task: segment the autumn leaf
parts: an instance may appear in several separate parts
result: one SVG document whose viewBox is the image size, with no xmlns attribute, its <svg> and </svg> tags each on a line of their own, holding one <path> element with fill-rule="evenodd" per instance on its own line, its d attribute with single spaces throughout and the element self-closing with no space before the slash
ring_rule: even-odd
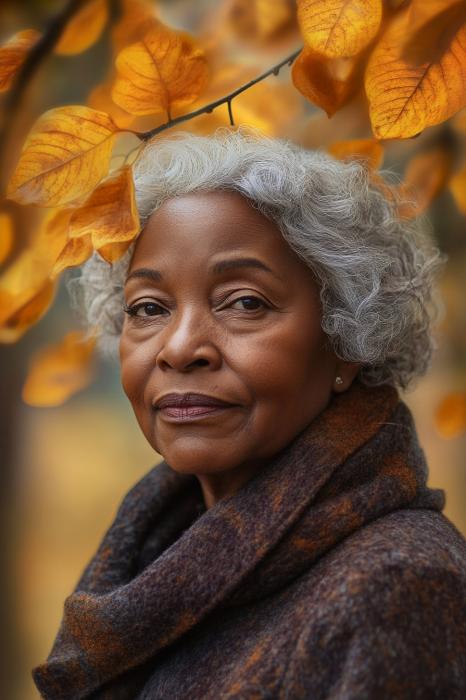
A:
<svg viewBox="0 0 466 700">
<path fill-rule="evenodd" d="M 60 252 L 53 266 L 49 278 L 54 279 L 63 272 L 67 268 L 83 264 L 92 254 L 94 249 L 92 243 L 91 236 L 87 235 L 79 238 L 70 239 L 65 243 L 64 247 Z"/>
<path fill-rule="evenodd" d="M 234 115 L 238 123 L 245 123 L 259 129 L 262 133 L 276 137 L 298 120 L 298 116 L 303 112 L 301 98 L 291 84 L 261 82 L 237 97 L 233 106 Z M 283 109 L 283 104 L 287 104 L 287 110 Z"/>
<path fill-rule="evenodd" d="M 39 32 L 33 29 L 24 30 L 16 34 L 5 44 L 0 49 L 0 92 L 8 91 L 11 86 L 19 69 L 20 69 L 30 50 L 37 42 L 41 36 Z"/>
<path fill-rule="evenodd" d="M 121 258 L 126 252 L 133 242 L 131 239 L 127 241 L 117 242 L 111 242 L 97 248 L 97 251 L 102 258 L 108 263 L 112 264 Z"/>
<path fill-rule="evenodd" d="M 26 288 L 27 293 L 22 295 L 12 296 L 0 286 L 0 308 L 2 311 L 0 314 L 0 343 L 13 343 L 23 336 L 26 331 L 43 317 L 51 305 L 54 299 L 56 291 L 56 283 L 48 279 L 42 279 L 42 284 L 36 288 L 31 293 L 31 287 Z M 14 312 L 8 314 L 6 320 L 4 311 L 10 312 L 14 307 Z M 18 298 L 23 299 L 22 303 L 18 304 Z"/>
<path fill-rule="evenodd" d="M 466 215 L 466 167 L 463 167 L 459 172 L 455 173 L 450 182 L 449 186 L 459 210 Z"/>
<path fill-rule="evenodd" d="M 93 247 L 97 249 L 109 243 L 130 241 L 139 233 L 140 225 L 136 206 L 132 174 L 130 166 L 126 166 L 98 186 L 82 206 L 74 211 L 70 218 L 69 231 L 70 239 L 90 235 Z"/>
<path fill-rule="evenodd" d="M 314 53 L 308 47 L 304 47 L 293 64 L 291 73 L 293 83 L 298 90 L 308 99 L 326 112 L 329 118 L 347 103 L 356 93 L 360 86 L 359 77 L 360 79 L 359 65 L 352 59 L 337 59 L 333 61 L 319 56 Z"/>
<path fill-rule="evenodd" d="M 138 41 L 150 30 L 153 25 L 155 17 L 154 13 L 155 7 L 155 3 L 148 0 L 121 0 L 121 14 L 118 20 L 112 28 L 111 33 L 114 46 L 117 52 L 121 51 L 125 47 Z"/>
<path fill-rule="evenodd" d="M 452 125 L 453 125 L 455 129 L 459 130 L 461 132 L 466 132 L 466 109 L 463 109 L 452 121 Z"/>
<path fill-rule="evenodd" d="M 403 183 L 398 188 L 398 193 L 402 202 L 398 209 L 398 214 L 404 218 L 413 218 L 424 212 L 438 195 L 445 187 L 451 175 L 453 163 L 452 152 L 439 146 L 420 153 L 409 162 L 405 172 Z"/>
<path fill-rule="evenodd" d="M 55 48 L 55 53 L 63 55 L 72 55 L 80 53 L 86 50 L 98 40 L 103 30 L 108 19 L 108 4 L 107 0 L 93 0 L 84 4 L 82 8 L 68 23 Z"/>
<path fill-rule="evenodd" d="M 93 376 L 93 367 L 92 362 L 96 339 L 95 334 L 88 337 L 81 331 L 71 331 L 58 343 L 43 348 L 34 355 L 30 364 L 28 375 L 22 390 L 22 399 L 31 406 L 56 406 L 62 404 L 72 395 L 86 387 L 90 382 Z"/>
<path fill-rule="evenodd" d="M 314 53 L 327 58 L 350 57 L 356 55 L 370 43 L 377 33 L 382 19 L 382 0 L 334 0 L 330 2 L 326 0 L 297 0 L 297 15 L 302 35 L 307 45 Z"/>
<path fill-rule="evenodd" d="M 55 283 L 50 276 L 55 262 L 66 244 L 68 238 L 67 230 L 70 213 L 66 210 L 48 213 L 29 244 L 0 275 L 0 342 L 14 342 L 31 326 L 45 314 L 53 300 L 55 291 Z"/>
<path fill-rule="evenodd" d="M 340 160 L 351 160 L 356 158 L 366 160 L 371 169 L 377 169 L 382 165 L 384 154 L 384 148 L 377 140 L 371 139 L 357 139 L 355 140 L 342 141 L 334 142 L 328 149 L 329 153 L 336 158 Z"/>
<path fill-rule="evenodd" d="M 426 128 L 443 122 L 463 108 L 466 102 L 466 24 L 461 25 L 454 34 L 450 33 L 448 42 L 437 55 L 433 46 L 430 59 L 420 64 L 409 63 L 403 56 L 407 51 L 413 38 L 417 36 L 421 28 L 412 22 L 411 7 L 409 7 L 395 15 L 373 52 L 367 66 L 365 78 L 365 87 L 369 105 L 369 112 L 374 135 L 380 139 L 407 138 L 417 135 Z"/>
<path fill-rule="evenodd" d="M 466 392 L 453 392 L 442 399 L 435 411 L 435 421 L 437 429 L 443 437 L 450 438 L 458 436 L 466 431 Z"/>
<path fill-rule="evenodd" d="M 10 215 L 5 212 L 0 212 L 0 264 L 3 263 L 8 256 L 12 249 L 13 243 L 13 223 Z"/>
<path fill-rule="evenodd" d="M 191 103 L 199 96 L 207 81 L 207 63 L 203 51 L 197 47 L 193 39 L 186 32 L 176 32 L 154 19 L 152 28 L 144 36 L 142 40 L 123 49 L 116 58 L 117 77 L 112 92 L 113 101 L 125 110 L 135 115 L 154 114 L 166 112 L 169 119 L 173 108 L 183 107 Z"/>
<path fill-rule="evenodd" d="M 119 129 L 107 114 L 84 106 L 66 106 L 52 109 L 43 114 L 34 125 L 26 141 L 15 171 L 8 186 L 7 197 L 22 204 L 34 204 L 47 207 L 56 207 L 68 204 L 86 195 L 93 190 L 108 171 L 111 153 L 115 137 Z"/>
<path fill-rule="evenodd" d="M 295 17 L 294 9 L 290 0 L 275 0 L 271 4 L 270 0 L 232 0 L 228 5 L 225 19 L 237 35 L 242 39 L 270 40 L 291 26 Z"/>
<path fill-rule="evenodd" d="M 417 65 L 438 62 L 449 49 L 462 25 L 466 24 L 466 3 L 458 0 L 434 0 L 429 3 L 424 0 L 422 4 L 417 0 L 410 5 L 410 20 L 420 26 L 403 48 L 402 57 L 407 63 Z"/>
<path fill-rule="evenodd" d="M 136 117 L 130 114 L 116 104 L 111 97 L 112 84 L 115 78 L 110 79 L 97 85 L 90 93 L 87 99 L 87 105 L 95 110 L 107 113 L 118 127 L 123 130 L 128 129 L 134 122 Z"/>
</svg>

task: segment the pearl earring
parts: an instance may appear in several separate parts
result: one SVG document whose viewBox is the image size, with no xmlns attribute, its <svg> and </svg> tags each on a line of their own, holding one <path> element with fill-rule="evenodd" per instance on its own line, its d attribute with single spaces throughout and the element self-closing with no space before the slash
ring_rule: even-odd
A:
<svg viewBox="0 0 466 700">
<path fill-rule="evenodd" d="M 338 384 L 343 384 L 343 378 L 342 380 L 341 376 L 337 376 L 335 379 L 335 383 Z"/>
</svg>

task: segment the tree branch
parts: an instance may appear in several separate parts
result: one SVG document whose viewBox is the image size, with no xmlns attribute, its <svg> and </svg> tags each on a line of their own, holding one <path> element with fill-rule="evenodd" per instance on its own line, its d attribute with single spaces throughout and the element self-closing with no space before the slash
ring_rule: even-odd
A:
<svg viewBox="0 0 466 700">
<path fill-rule="evenodd" d="M 230 124 L 234 125 L 233 115 L 231 105 L 232 100 L 238 95 L 272 74 L 277 75 L 282 67 L 286 64 L 291 66 L 293 62 L 300 53 L 303 47 L 301 47 L 282 61 L 262 74 L 225 96 L 194 111 L 169 120 L 163 124 L 156 127 L 146 132 L 133 132 L 140 140 L 145 142 L 149 140 L 159 133 L 178 124 L 205 113 L 210 113 L 217 107 L 226 103 L 228 106 Z"/>
<path fill-rule="evenodd" d="M 42 36 L 29 52 L 16 77 L 3 106 L 4 118 L 0 134 L 0 154 L 6 142 L 17 111 L 20 106 L 26 88 L 44 60 L 53 50 L 60 38 L 67 23 L 89 0 L 69 0 L 66 6 L 51 20 Z"/>
</svg>

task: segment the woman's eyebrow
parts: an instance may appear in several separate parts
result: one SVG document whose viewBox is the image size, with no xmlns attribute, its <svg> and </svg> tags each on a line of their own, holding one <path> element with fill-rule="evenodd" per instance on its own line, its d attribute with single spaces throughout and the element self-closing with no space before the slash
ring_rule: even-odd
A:
<svg viewBox="0 0 466 700">
<path fill-rule="evenodd" d="M 220 274 L 229 270 L 249 267 L 263 270 L 268 272 L 277 278 L 281 280 L 279 276 L 263 262 L 256 258 L 247 257 L 241 258 L 228 259 L 216 262 L 215 264 L 211 266 L 210 271 L 215 274 Z"/>
<path fill-rule="evenodd" d="M 211 266 L 210 271 L 215 274 L 220 274 L 228 270 L 244 268 L 251 268 L 260 269 L 268 272 L 280 280 L 282 279 L 262 261 L 256 258 L 248 257 L 242 258 L 229 259 L 218 261 Z M 145 278 L 159 283 L 163 278 L 162 273 L 158 270 L 151 268 L 138 268 L 130 273 L 125 280 L 125 285 L 130 279 L 137 278 Z"/>
</svg>

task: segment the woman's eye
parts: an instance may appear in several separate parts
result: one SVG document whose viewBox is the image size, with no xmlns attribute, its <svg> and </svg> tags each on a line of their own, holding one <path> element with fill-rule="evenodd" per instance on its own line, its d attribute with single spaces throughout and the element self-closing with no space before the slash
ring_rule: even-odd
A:
<svg viewBox="0 0 466 700">
<path fill-rule="evenodd" d="M 124 305 L 124 311 L 129 315 L 135 317 L 142 318 L 150 316 L 158 316 L 164 313 L 165 309 L 157 303 L 153 302 L 142 302 L 131 305 Z"/>
<path fill-rule="evenodd" d="M 267 308 L 267 304 L 260 298 L 252 295 L 243 296 L 233 301 L 230 306 L 234 308 L 237 303 L 243 305 L 242 310 L 250 311 L 254 311 L 263 308 Z M 242 308 L 239 306 L 235 307 L 238 308 Z"/>
</svg>

